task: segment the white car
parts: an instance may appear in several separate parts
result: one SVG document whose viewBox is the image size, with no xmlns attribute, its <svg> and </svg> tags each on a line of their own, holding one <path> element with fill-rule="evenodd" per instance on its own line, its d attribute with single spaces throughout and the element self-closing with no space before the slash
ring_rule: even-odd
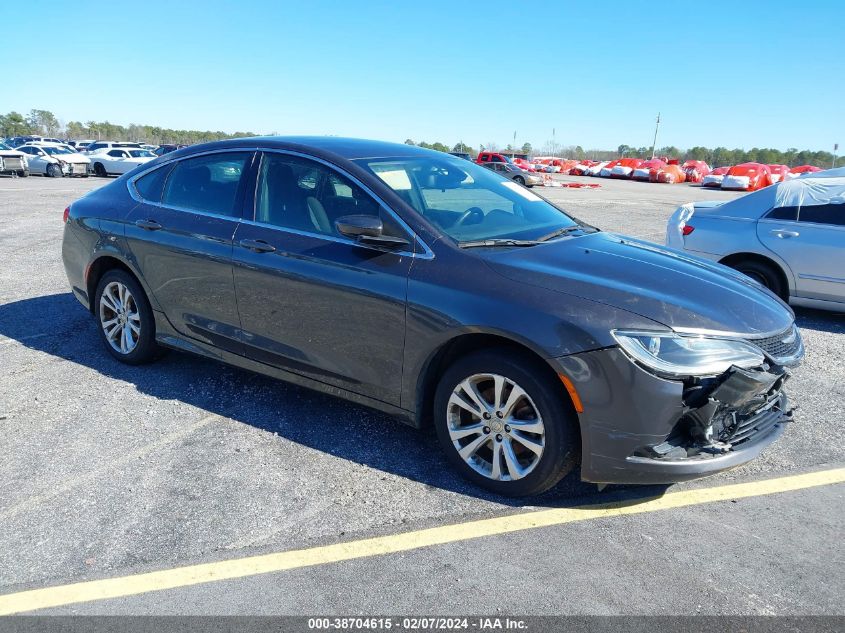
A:
<svg viewBox="0 0 845 633">
<path fill-rule="evenodd" d="M 4 174 L 21 177 L 25 177 L 29 175 L 29 169 L 26 154 L 18 150 L 12 148 L 4 143 L 0 143 L 0 174 Z"/>
<path fill-rule="evenodd" d="M 106 150 L 100 150 L 89 155 L 91 162 L 91 168 L 97 176 L 120 175 L 132 170 L 139 165 L 143 164 L 157 158 L 152 152 L 138 148 L 113 148 Z"/>
<path fill-rule="evenodd" d="M 784 181 L 726 202 L 698 202 L 681 205 L 668 221 L 666 240 L 668 246 L 727 265 L 747 275 L 793 305 L 845 312 L 845 167 L 813 173 L 803 177 Z"/>
<path fill-rule="evenodd" d="M 85 156 L 73 151 L 69 147 L 59 143 L 28 143 L 16 149 L 25 153 L 31 174 L 40 174 L 51 177 L 74 176 L 88 177 L 89 159 Z"/>
</svg>

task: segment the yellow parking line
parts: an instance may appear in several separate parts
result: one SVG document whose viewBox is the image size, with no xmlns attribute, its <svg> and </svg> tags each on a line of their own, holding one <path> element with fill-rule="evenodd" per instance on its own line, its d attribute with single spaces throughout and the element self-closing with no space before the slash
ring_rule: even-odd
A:
<svg viewBox="0 0 845 633">
<path fill-rule="evenodd" d="M 389 554 L 484 537 L 581 521 L 622 516 L 792 491 L 845 482 L 845 467 L 823 471 L 746 483 L 673 492 L 643 501 L 624 501 L 604 504 L 536 511 L 318 547 L 188 566 L 152 572 L 25 591 L 0 596 L 0 615 L 5 615 L 85 602 L 122 597 L 213 582 Z"/>
</svg>

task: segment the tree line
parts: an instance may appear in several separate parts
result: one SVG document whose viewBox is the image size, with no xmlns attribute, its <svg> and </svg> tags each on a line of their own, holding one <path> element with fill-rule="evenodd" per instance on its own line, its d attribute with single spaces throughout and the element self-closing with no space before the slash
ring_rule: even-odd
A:
<svg viewBox="0 0 845 633">
<path fill-rule="evenodd" d="M 229 133 L 218 131 L 177 130 L 155 126 L 132 124 L 125 126 L 108 122 L 74 121 L 63 123 L 50 111 L 34 109 L 26 116 L 14 111 L 0 116 L 0 137 L 10 137 L 31 134 L 76 139 L 119 140 L 140 141 L 154 144 L 171 143 L 186 145 L 230 138 L 256 136 L 251 132 Z M 831 167 L 834 157 L 831 152 L 792 148 L 785 151 L 771 148 L 731 149 L 724 147 L 709 148 L 698 146 L 683 150 L 673 146 L 666 146 L 655 150 L 655 155 L 684 160 L 703 160 L 712 166 L 725 166 L 748 162 L 794 166 L 808 164 L 823 168 Z M 616 150 L 584 149 L 580 146 L 564 146 L 547 142 L 537 154 L 553 155 L 574 159 L 610 160 L 621 157 L 651 158 L 651 148 L 620 145 Z M 444 152 L 464 152 L 475 158 L 479 151 L 499 151 L 505 154 L 511 153 L 534 154 L 534 149 L 528 141 L 520 147 L 505 146 L 501 149 L 494 141 L 483 144 L 477 148 L 460 141 L 451 146 L 440 142 L 429 143 L 406 139 L 405 143 Z"/>
<path fill-rule="evenodd" d="M 0 136 L 5 137 L 21 136 L 30 134 L 73 139 L 117 140 L 139 141 L 154 144 L 170 143 L 187 145 L 230 138 L 256 136 L 253 132 L 240 132 L 230 133 L 216 131 L 179 130 L 155 126 L 132 124 L 125 126 L 108 122 L 88 121 L 84 123 L 79 121 L 72 121 L 62 124 L 51 111 L 33 109 L 26 116 L 14 111 L 0 116 Z"/>
</svg>

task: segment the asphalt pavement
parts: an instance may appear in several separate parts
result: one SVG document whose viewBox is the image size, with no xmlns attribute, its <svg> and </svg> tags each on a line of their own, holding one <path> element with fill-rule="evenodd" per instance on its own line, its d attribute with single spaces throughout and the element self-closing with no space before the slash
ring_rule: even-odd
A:
<svg viewBox="0 0 845 633">
<path fill-rule="evenodd" d="M 519 502 L 495 497 L 466 484 L 449 469 L 430 433 L 415 431 L 380 413 L 250 373 L 174 352 L 148 367 L 127 367 L 111 359 L 97 339 L 94 320 L 70 294 L 60 258 L 63 208 L 103 179 L 0 178 L 0 421 L 4 446 L 0 482 L 0 595 L 53 586 L 292 550 L 309 549 L 547 509 L 564 509 L 619 498 L 628 502 L 668 492 L 666 488 L 609 488 L 601 494 L 572 475 L 543 496 Z M 842 483 L 625 516 L 601 518 L 463 540 L 441 545 L 90 602 L 72 602 L 48 612 L 97 613 L 492 613 L 843 614 Z M 806 361 L 793 377 L 788 392 L 800 409 L 781 440 L 751 464 L 705 480 L 668 488 L 669 494 L 834 470 L 844 466 L 845 316 L 799 309 L 797 316 L 807 347 Z M 689 200 L 737 196 L 693 187 L 602 180 L 600 190 L 546 188 L 537 190 L 598 227 L 661 241 L 666 220 L 678 205 Z"/>
</svg>

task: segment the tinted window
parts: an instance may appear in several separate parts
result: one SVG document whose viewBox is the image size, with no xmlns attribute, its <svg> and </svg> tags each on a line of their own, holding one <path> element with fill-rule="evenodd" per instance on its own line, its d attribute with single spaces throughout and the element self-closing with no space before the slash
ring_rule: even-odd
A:
<svg viewBox="0 0 845 633">
<path fill-rule="evenodd" d="M 142 198 L 151 202 L 160 203 L 162 196 L 163 186 L 173 165 L 168 165 L 155 170 L 147 174 L 135 181 L 135 187 L 138 193 Z"/>
<path fill-rule="evenodd" d="M 125 153 L 121 151 L 117 150 L 112 150 L 108 152 L 108 155 L 114 157 L 125 157 Z"/>
<path fill-rule="evenodd" d="M 771 210 L 766 216 L 767 218 L 777 220 L 790 221 L 794 221 L 797 219 L 798 211 L 798 207 L 790 206 L 788 207 L 781 207 Z"/>
<path fill-rule="evenodd" d="M 805 222 L 841 226 L 845 226 L 845 203 L 838 204 L 831 204 L 808 206 L 801 207 L 799 215 L 799 222 Z"/>
<path fill-rule="evenodd" d="M 344 215 L 372 215 L 382 218 L 385 234 L 400 237 L 402 233 L 390 215 L 383 211 L 378 203 L 357 185 L 342 175 L 319 163 L 287 155 L 267 153 L 263 157 L 259 171 L 255 211 L 256 221 L 308 232 L 340 236 L 335 227 L 335 221 Z"/>
<path fill-rule="evenodd" d="M 235 217 L 240 215 L 236 203 L 239 185 L 247 164 L 252 154 L 248 152 L 233 152 L 208 155 L 180 161 L 174 167 L 166 183 L 163 196 L 163 204 Z"/>
</svg>

